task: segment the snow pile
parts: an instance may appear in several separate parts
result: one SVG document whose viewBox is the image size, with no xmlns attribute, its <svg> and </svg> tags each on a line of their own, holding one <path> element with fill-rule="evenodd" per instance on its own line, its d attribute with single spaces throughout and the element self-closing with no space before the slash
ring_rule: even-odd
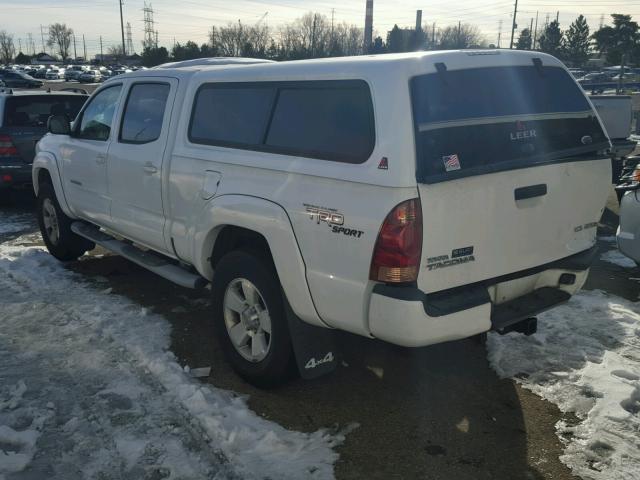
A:
<svg viewBox="0 0 640 480">
<path fill-rule="evenodd" d="M 503 336 L 491 334 L 488 339 L 488 354 L 491 365 L 501 377 L 512 377 L 523 386 L 557 405 L 564 412 L 574 412 L 579 422 L 572 425 L 567 419 L 556 424 L 557 433 L 567 446 L 561 460 L 583 479 L 640 479 L 640 305 L 597 291 L 585 292 L 577 295 L 567 304 L 540 315 L 538 333 L 530 337 L 513 333 Z"/>
<path fill-rule="evenodd" d="M 29 478 L 65 479 L 77 477 L 110 479 L 123 478 L 271 478 L 275 479 L 332 478 L 337 455 L 332 449 L 343 440 L 344 434 L 321 431 L 310 434 L 289 431 L 258 416 L 249 410 L 244 400 L 230 393 L 200 383 L 183 370 L 169 350 L 169 325 L 161 316 L 150 314 L 129 300 L 92 287 L 79 276 L 67 271 L 54 259 L 39 248 L 18 247 L 19 238 L 12 245 L 0 244 L 0 372 L 0 385 L 12 385 L 11 389 L 0 391 L 0 475 L 25 469 L 41 474 Z"/>
<path fill-rule="evenodd" d="M 0 235 L 16 233 L 22 232 L 33 228 L 34 216 L 26 214 L 5 214 L 0 221 Z"/>
<path fill-rule="evenodd" d="M 622 254 L 619 250 L 615 249 L 614 250 L 610 250 L 602 254 L 600 257 L 601 260 L 617 265 L 624 268 L 636 268 L 636 263 L 631 259 Z"/>
</svg>

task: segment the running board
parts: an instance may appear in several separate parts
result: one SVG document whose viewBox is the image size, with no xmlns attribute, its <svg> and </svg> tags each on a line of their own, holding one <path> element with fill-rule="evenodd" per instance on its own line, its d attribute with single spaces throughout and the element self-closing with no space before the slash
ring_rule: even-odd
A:
<svg viewBox="0 0 640 480">
<path fill-rule="evenodd" d="M 144 251 L 124 241 L 120 241 L 100 230 L 95 226 L 79 221 L 77 221 L 71 224 L 71 230 L 78 235 L 87 239 L 103 247 L 174 283 L 187 288 L 196 289 L 204 288 L 208 282 L 206 279 L 199 275 L 188 271 L 165 257 L 152 251 Z"/>
</svg>

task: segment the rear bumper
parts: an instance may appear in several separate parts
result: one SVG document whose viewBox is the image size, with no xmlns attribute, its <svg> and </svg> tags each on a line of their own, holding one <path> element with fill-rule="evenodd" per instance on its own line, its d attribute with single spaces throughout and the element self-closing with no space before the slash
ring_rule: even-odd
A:
<svg viewBox="0 0 640 480">
<path fill-rule="evenodd" d="M 26 188 L 31 186 L 32 182 L 32 165 L 30 164 L 4 165 L 0 164 L 0 189 L 11 188 Z"/>
<path fill-rule="evenodd" d="M 378 284 L 373 288 L 369 308 L 369 324 L 372 335 L 388 342 L 409 347 L 417 347 L 469 337 L 492 329 L 500 330 L 523 319 L 533 316 L 568 300 L 585 283 L 589 268 L 598 250 L 594 248 L 546 265 L 490 280 L 427 295 L 417 288 L 397 287 Z"/>
</svg>

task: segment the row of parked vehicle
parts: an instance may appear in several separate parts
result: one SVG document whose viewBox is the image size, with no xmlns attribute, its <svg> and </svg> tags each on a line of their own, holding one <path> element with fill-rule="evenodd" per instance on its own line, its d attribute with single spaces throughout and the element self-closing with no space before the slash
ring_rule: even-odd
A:
<svg viewBox="0 0 640 480">
<path fill-rule="evenodd" d="M 46 66 L 42 65 L 13 65 L 2 68 L 0 65 L 0 79 L 4 81 L 4 86 L 16 88 L 38 88 L 44 83 L 40 80 L 54 80 L 77 81 L 84 83 L 99 83 L 109 78 L 136 70 L 138 67 L 132 68 L 116 65 L 108 67 L 102 66 L 78 65 L 56 66 L 50 65 Z"/>
<path fill-rule="evenodd" d="M 621 67 L 610 67 L 597 71 L 593 71 L 589 72 L 581 69 L 570 69 L 570 71 L 579 84 L 588 90 L 594 90 L 599 92 L 603 91 L 606 84 L 611 84 L 612 87 L 622 80 L 626 88 L 635 89 L 640 88 L 640 68 L 625 67 L 623 73 Z M 596 88 L 591 88 L 596 85 Z"/>
</svg>

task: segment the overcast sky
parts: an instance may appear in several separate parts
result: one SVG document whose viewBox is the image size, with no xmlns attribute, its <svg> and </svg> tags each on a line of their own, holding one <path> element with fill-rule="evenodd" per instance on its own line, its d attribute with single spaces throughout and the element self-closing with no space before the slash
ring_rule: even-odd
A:
<svg viewBox="0 0 640 480">
<path fill-rule="evenodd" d="M 335 17 L 335 21 L 364 25 L 365 0 L 152 0 L 154 18 L 160 44 L 171 48 L 174 41 L 183 42 L 191 39 L 199 44 L 207 41 L 207 33 L 213 25 L 218 26 L 240 20 L 248 25 L 257 22 L 268 12 L 263 20 L 271 29 L 311 11 Z M 38 51 L 42 50 L 41 25 L 45 31 L 49 23 L 65 23 L 75 31 L 78 55 L 82 55 L 82 37 L 84 33 L 89 56 L 99 52 L 101 35 L 105 47 L 121 43 L 118 0 L 96 0 L 91 2 L 78 0 L 0 0 L 0 30 L 6 30 L 22 42 L 22 50 L 27 53 L 28 38 L 30 33 Z M 454 2 L 450 0 L 374 0 L 374 30 L 383 37 L 394 24 L 401 26 L 414 26 L 416 9 L 423 9 L 423 23 L 436 23 L 438 27 L 455 24 L 459 21 L 478 25 L 489 43 L 497 43 L 499 23 L 502 19 L 502 46 L 508 45 L 513 11 L 513 2 L 498 0 L 471 0 Z M 544 24 L 547 14 L 553 20 L 559 9 L 561 28 L 565 29 L 580 12 L 586 16 L 592 29 L 598 29 L 601 15 L 605 14 L 605 24 L 609 22 L 611 13 L 625 13 L 633 15 L 636 21 L 640 21 L 640 0 L 519 0 L 518 29 L 527 27 L 539 11 L 539 24 Z M 124 0 L 124 23 L 130 22 L 134 47 L 139 53 L 143 36 L 143 0 Z"/>
</svg>

